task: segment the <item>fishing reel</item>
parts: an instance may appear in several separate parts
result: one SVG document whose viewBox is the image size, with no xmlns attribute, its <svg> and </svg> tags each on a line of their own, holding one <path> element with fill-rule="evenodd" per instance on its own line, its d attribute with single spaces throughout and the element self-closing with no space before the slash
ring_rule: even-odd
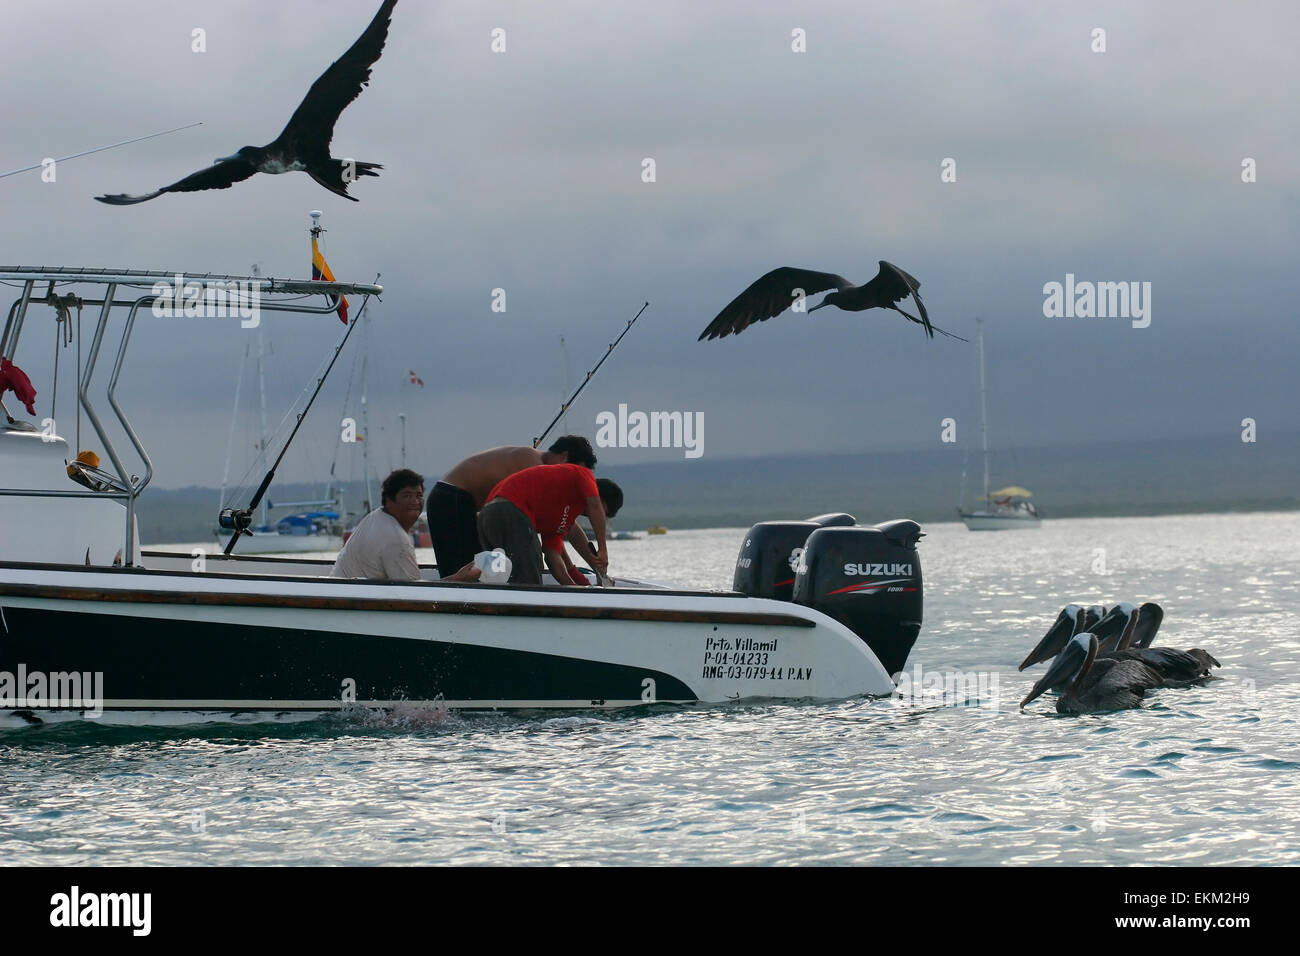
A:
<svg viewBox="0 0 1300 956">
<path fill-rule="evenodd" d="M 236 536 L 243 534 L 253 535 L 249 529 L 252 519 L 252 514 L 250 510 L 226 508 L 220 511 L 218 521 L 220 528 L 234 532 Z"/>
</svg>

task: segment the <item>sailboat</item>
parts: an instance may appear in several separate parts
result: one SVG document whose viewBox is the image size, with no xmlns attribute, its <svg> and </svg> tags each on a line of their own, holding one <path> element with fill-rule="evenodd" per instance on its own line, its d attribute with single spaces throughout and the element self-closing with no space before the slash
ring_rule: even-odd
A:
<svg viewBox="0 0 1300 956">
<path fill-rule="evenodd" d="M 1041 527 L 1041 519 L 1035 507 L 1029 500 L 1033 493 L 1022 487 L 1014 485 L 990 491 L 985 356 L 982 320 L 977 320 L 980 375 L 981 432 L 983 456 L 983 508 L 968 512 L 959 507 L 959 515 L 970 531 L 1013 530 Z"/>
</svg>

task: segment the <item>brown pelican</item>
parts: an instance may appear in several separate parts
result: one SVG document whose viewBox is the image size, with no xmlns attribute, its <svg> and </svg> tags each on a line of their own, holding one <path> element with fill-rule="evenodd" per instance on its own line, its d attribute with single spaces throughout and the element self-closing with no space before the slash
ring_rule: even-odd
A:
<svg viewBox="0 0 1300 956">
<path fill-rule="evenodd" d="M 1099 638 L 1101 657 L 1141 661 L 1160 675 L 1164 686 L 1184 686 L 1211 675 L 1211 667 L 1220 667 L 1220 662 L 1203 649 L 1195 648 L 1184 651 L 1165 647 L 1153 648 L 1149 646 L 1163 618 L 1163 609 L 1150 601 L 1138 607 L 1128 603 L 1119 604 L 1094 628 L 1093 633 Z"/>
<path fill-rule="evenodd" d="M 348 184 L 359 176 L 378 176 L 379 164 L 331 158 L 330 145 L 336 123 L 342 111 L 357 98 L 370 79 L 370 68 L 381 56 L 396 0 L 385 0 L 372 21 L 356 42 L 315 81 L 282 132 L 272 143 L 262 147 L 245 146 L 233 155 L 215 160 L 213 165 L 149 193 L 137 195 L 115 194 L 96 196 L 96 200 L 117 206 L 146 202 L 164 193 L 224 189 L 259 172 L 273 174 L 305 170 L 316 182 L 342 197 L 358 201 L 347 193 Z"/>
<path fill-rule="evenodd" d="M 1057 701 L 1057 712 L 1067 714 L 1078 714 L 1140 707 L 1146 690 L 1161 686 L 1161 677 L 1142 661 L 1112 658 L 1098 658 L 1098 642 L 1095 635 L 1085 632 L 1072 637 L 1048 670 L 1020 703 L 1022 709 L 1048 689 L 1064 688 Z"/>
<path fill-rule="evenodd" d="M 932 326 L 918 292 L 920 283 L 912 276 L 888 262 L 880 259 L 878 275 L 860 287 L 839 275 L 792 267 L 779 267 L 760 277 L 723 309 L 700 335 L 698 340 L 712 339 L 739 333 L 752 324 L 777 316 L 793 305 L 801 296 L 810 296 L 834 288 L 818 305 L 808 308 L 810 312 L 832 304 L 845 311 L 862 311 L 873 308 L 887 308 L 898 312 L 913 322 L 923 325 L 928 336 L 932 339 L 935 331 L 963 341 L 967 340 Z M 910 295 L 915 302 L 921 318 L 910 315 L 895 304 Z"/>
</svg>

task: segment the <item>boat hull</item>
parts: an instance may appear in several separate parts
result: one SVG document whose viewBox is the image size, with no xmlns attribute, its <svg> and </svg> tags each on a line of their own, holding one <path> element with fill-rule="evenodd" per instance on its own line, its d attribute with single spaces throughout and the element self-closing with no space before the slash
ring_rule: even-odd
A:
<svg viewBox="0 0 1300 956">
<path fill-rule="evenodd" d="M 961 513 L 960 518 L 970 531 L 992 531 L 1021 530 L 1041 527 L 1041 519 L 1035 516 L 1020 514 L 1009 514 L 1005 515 L 978 512 L 974 513 Z"/>
<path fill-rule="evenodd" d="M 277 554 L 338 552 L 343 546 L 343 537 L 339 535 L 329 535 L 321 534 L 301 535 L 266 533 L 242 537 L 234 550 L 241 554 Z M 219 534 L 216 545 L 223 551 L 229 540 L 229 534 Z"/>
<path fill-rule="evenodd" d="M 478 710 L 618 708 L 656 703 L 710 703 L 758 698 L 799 699 L 891 694 L 894 684 L 865 643 L 845 627 L 815 609 L 728 593 L 503 587 L 433 583 L 402 584 L 299 577 L 124 570 L 96 573 L 81 569 L 0 565 L 0 695 L 23 674 L 84 674 L 86 686 L 98 681 L 98 701 L 56 700 L 20 692 L 0 702 L 0 709 L 114 711 L 320 712 L 352 707 L 419 705 Z"/>
</svg>

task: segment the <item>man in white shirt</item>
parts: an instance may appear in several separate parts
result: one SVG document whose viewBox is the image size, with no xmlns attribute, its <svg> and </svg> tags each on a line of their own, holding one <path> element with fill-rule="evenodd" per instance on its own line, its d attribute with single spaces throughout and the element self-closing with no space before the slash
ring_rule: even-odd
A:
<svg viewBox="0 0 1300 956">
<path fill-rule="evenodd" d="M 410 532 L 423 512 L 424 504 L 423 477 L 409 469 L 399 469 L 389 475 L 382 484 L 382 506 L 374 510 L 358 523 L 340 552 L 331 572 L 331 577 L 407 581 L 417 581 L 422 578 Z M 454 581 L 474 581 L 481 572 L 471 563 L 446 579 Z"/>
</svg>

